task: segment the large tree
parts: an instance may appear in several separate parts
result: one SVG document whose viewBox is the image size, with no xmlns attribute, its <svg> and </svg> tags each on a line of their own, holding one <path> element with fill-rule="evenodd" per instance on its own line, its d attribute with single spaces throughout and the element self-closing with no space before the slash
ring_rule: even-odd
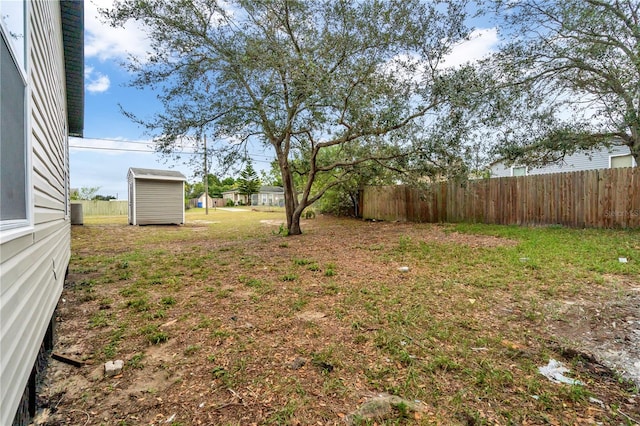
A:
<svg viewBox="0 0 640 426">
<path fill-rule="evenodd" d="M 247 196 L 247 204 L 251 206 L 252 202 L 251 199 L 252 195 L 258 193 L 260 189 L 261 182 L 251 162 L 252 161 L 248 161 L 244 169 L 241 171 L 240 176 L 237 180 L 238 189 L 240 194 Z"/>
<path fill-rule="evenodd" d="M 504 120 L 497 152 L 508 160 L 525 164 L 539 164 L 561 160 L 567 154 L 580 150 L 587 150 L 604 145 L 626 145 L 635 159 L 640 165 L 640 2 L 632 0 L 489 0 L 498 15 L 503 37 L 510 40 L 493 60 L 494 70 L 493 76 L 502 87 L 505 96 L 498 115 Z"/>
<path fill-rule="evenodd" d="M 164 110 L 151 120 L 139 120 L 154 132 L 159 151 L 171 152 L 179 139 L 190 132 L 215 134 L 217 140 L 233 139 L 227 147 L 234 148 L 253 138 L 271 147 L 278 162 L 284 188 L 288 235 L 300 234 L 300 216 L 304 208 L 316 201 L 329 189 L 347 180 L 358 165 L 370 162 L 382 164 L 421 150 L 430 133 L 443 125 L 437 117 L 451 117 L 453 109 L 460 107 L 460 79 L 466 74 L 442 67 L 443 60 L 453 47 L 468 36 L 469 30 L 464 26 L 466 0 L 225 0 L 122 0 L 104 14 L 113 25 L 122 25 L 132 18 L 143 23 L 152 42 L 152 51 L 146 59 L 128 63 L 135 76 L 133 86 L 157 88 Z M 307 162 L 305 181 L 296 189 L 291 162 L 296 155 Z M 334 177 L 314 186 L 317 176 L 329 173 Z M 321 152 L 329 148 L 345 156 L 320 156 Z M 321 158 L 335 158 L 325 163 Z"/>
</svg>

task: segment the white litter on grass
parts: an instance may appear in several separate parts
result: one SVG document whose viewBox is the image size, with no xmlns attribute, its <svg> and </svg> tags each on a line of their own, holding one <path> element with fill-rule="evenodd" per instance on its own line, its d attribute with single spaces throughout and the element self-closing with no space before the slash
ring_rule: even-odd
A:
<svg viewBox="0 0 640 426">
<path fill-rule="evenodd" d="M 625 257 L 619 257 L 619 259 L 618 259 L 620 263 L 628 263 L 628 259 Z"/>
<path fill-rule="evenodd" d="M 169 417 L 165 422 L 165 423 L 169 423 L 174 422 L 172 421 L 176 418 L 176 414 L 175 413 Z"/>
<path fill-rule="evenodd" d="M 407 272 L 409 271 L 409 267 L 407 266 L 402 266 L 398 268 L 398 271 L 403 272 Z"/>
<path fill-rule="evenodd" d="M 583 385 L 584 383 L 579 380 L 570 378 L 563 375 L 571 370 L 565 367 L 562 363 L 553 359 L 550 359 L 548 365 L 537 368 L 539 372 L 553 382 L 558 383 L 564 383 L 572 385 Z"/>
</svg>

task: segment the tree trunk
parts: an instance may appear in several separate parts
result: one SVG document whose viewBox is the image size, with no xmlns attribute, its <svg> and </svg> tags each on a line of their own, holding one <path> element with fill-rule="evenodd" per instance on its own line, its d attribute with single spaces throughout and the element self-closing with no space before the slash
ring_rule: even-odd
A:
<svg viewBox="0 0 640 426">
<path fill-rule="evenodd" d="M 287 158 L 285 156 L 278 152 L 278 160 L 282 176 L 285 201 L 285 209 L 287 221 L 287 227 L 288 235 L 299 235 L 303 232 L 300 227 L 300 220 L 301 212 L 296 213 L 298 205 L 297 193 L 291 172 L 289 166 Z"/>
<path fill-rule="evenodd" d="M 634 139 L 632 144 L 629 144 L 630 152 L 633 158 L 635 159 L 637 168 L 638 167 L 640 167 L 640 138 L 636 139 Z"/>
<path fill-rule="evenodd" d="M 349 196 L 352 203 L 354 215 L 356 218 L 360 217 L 359 206 L 359 191 L 354 194 L 351 192 L 349 192 Z"/>
<path fill-rule="evenodd" d="M 300 225 L 301 212 L 299 212 L 295 211 L 292 216 L 291 224 L 288 227 L 288 235 L 301 235 L 302 231 Z"/>
</svg>

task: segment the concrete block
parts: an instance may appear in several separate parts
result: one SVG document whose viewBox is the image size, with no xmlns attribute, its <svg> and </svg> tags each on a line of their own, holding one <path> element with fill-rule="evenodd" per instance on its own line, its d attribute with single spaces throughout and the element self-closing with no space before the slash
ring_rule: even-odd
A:
<svg viewBox="0 0 640 426">
<path fill-rule="evenodd" d="M 121 373 L 124 365 L 124 361 L 122 360 L 116 360 L 114 361 L 110 361 L 106 362 L 104 366 L 105 376 L 109 377 L 117 375 Z"/>
</svg>

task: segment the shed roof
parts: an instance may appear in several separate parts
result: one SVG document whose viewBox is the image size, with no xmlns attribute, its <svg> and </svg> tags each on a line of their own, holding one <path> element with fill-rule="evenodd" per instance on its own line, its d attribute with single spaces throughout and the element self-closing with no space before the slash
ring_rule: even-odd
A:
<svg viewBox="0 0 640 426">
<path fill-rule="evenodd" d="M 177 171 L 167 170 L 150 169 L 142 168 L 130 168 L 129 172 L 134 178 L 143 179 L 165 180 L 186 181 L 186 177 L 182 173 Z"/>
<path fill-rule="evenodd" d="M 67 115 L 69 126 L 69 134 L 72 136 L 83 137 L 84 117 L 84 1 L 61 0 L 60 5 L 62 24 L 65 70 L 66 86 Z"/>
</svg>

